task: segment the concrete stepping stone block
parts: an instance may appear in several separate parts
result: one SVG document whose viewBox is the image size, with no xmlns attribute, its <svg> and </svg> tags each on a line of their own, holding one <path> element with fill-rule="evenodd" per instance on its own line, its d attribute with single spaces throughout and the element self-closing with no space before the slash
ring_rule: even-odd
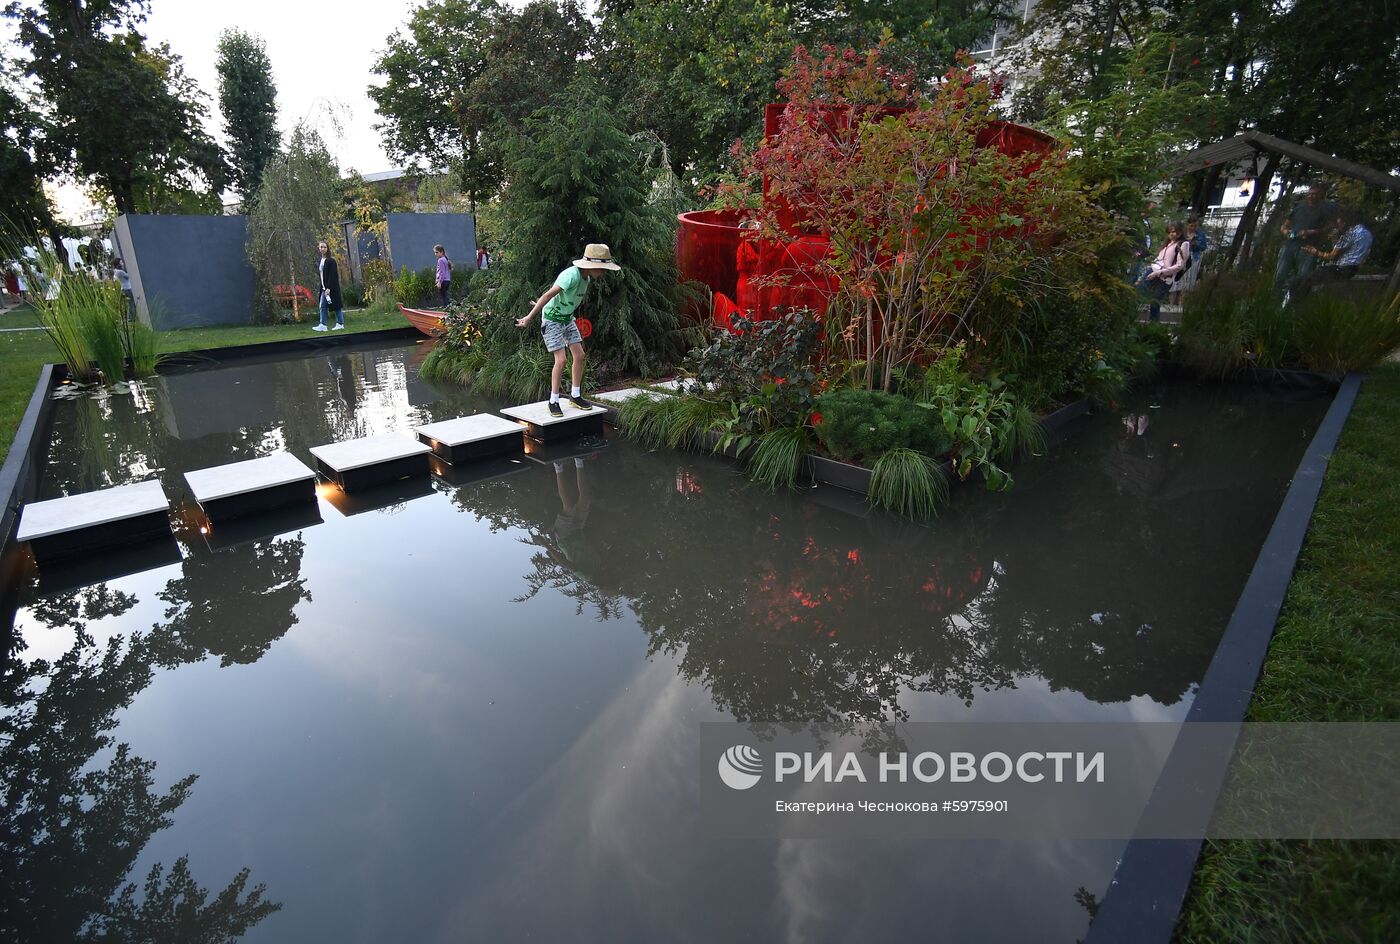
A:
<svg viewBox="0 0 1400 944">
<path fill-rule="evenodd" d="M 184 473 L 185 478 L 198 505 L 211 520 L 256 514 L 298 503 L 315 501 L 315 472 L 289 453 L 277 453 L 269 456 Z"/>
<path fill-rule="evenodd" d="M 16 540 L 21 543 L 28 542 L 37 560 L 41 563 L 170 535 L 169 502 L 159 481 L 154 479 L 75 495 L 27 504 L 22 510 Z"/>
<path fill-rule="evenodd" d="M 318 473 L 347 492 L 371 487 L 412 476 L 427 476 L 429 471 L 428 458 L 432 451 L 426 444 L 399 434 L 386 434 L 313 447 L 310 451 L 316 461 Z"/>
<path fill-rule="evenodd" d="M 506 453 L 523 451 L 524 430 L 519 423 L 490 414 L 477 414 L 418 427 L 415 431 L 418 440 L 428 445 L 436 456 L 454 464 Z"/>
</svg>

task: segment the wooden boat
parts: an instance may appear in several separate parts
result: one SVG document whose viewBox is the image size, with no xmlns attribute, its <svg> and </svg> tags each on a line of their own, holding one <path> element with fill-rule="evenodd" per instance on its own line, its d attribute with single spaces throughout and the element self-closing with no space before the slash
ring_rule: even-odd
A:
<svg viewBox="0 0 1400 944">
<path fill-rule="evenodd" d="M 430 337 L 437 337 L 442 333 L 445 316 L 445 312 L 407 308 L 400 304 L 399 308 L 401 312 L 410 323 L 421 332 Z"/>
</svg>

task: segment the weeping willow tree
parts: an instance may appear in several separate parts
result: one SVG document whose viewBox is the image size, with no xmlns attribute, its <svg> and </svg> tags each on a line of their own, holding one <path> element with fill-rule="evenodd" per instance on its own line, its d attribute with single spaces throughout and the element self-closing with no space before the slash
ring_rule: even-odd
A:
<svg viewBox="0 0 1400 944">
<path fill-rule="evenodd" d="M 256 277 L 255 306 L 260 320 L 273 320 L 277 314 L 278 295 L 274 287 L 316 283 L 317 243 L 332 234 L 343 210 L 339 170 L 322 138 L 315 130 L 299 124 L 292 133 L 286 149 L 268 163 L 247 215 L 247 255 Z M 302 303 L 292 294 L 294 318 L 300 320 Z"/>
<path fill-rule="evenodd" d="M 657 170 L 646 141 L 632 138 L 618 119 L 617 110 L 593 81 L 580 77 L 549 106 L 533 114 L 511 148 L 501 210 L 503 238 L 498 247 L 501 263 L 475 282 L 472 301 L 487 311 L 483 341 L 469 351 L 454 352 L 451 345 L 440 345 L 423 368 L 432 375 L 461 378 L 474 372 L 458 370 L 453 358 L 504 358 L 540 348 L 537 326 L 521 330 L 514 323 L 590 243 L 606 243 L 622 269 L 592 283 L 577 316 L 591 321 L 594 331 L 586 343 L 593 376 L 654 372 L 677 361 L 687 346 L 678 315 L 679 292 L 674 259 L 675 216 L 666 201 L 656 199 Z"/>
</svg>

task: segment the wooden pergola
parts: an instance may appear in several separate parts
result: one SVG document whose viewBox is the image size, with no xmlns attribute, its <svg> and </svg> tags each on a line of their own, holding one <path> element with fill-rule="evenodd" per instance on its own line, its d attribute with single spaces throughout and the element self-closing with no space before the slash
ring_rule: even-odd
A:
<svg viewBox="0 0 1400 944">
<path fill-rule="evenodd" d="M 1257 183 L 1246 207 L 1230 249 L 1231 260 L 1235 257 L 1246 234 L 1253 231 L 1274 173 L 1283 157 L 1288 157 L 1297 162 L 1361 181 L 1366 184 L 1400 194 L 1400 177 L 1252 129 L 1232 138 L 1210 144 L 1181 155 L 1168 164 L 1168 176 L 1181 176 L 1203 170 L 1233 165 L 1243 160 L 1258 160 L 1261 155 L 1266 155 L 1263 168 L 1258 174 Z M 1387 283 L 1386 292 L 1391 295 L 1400 289 L 1400 259 L 1396 260 Z"/>
</svg>

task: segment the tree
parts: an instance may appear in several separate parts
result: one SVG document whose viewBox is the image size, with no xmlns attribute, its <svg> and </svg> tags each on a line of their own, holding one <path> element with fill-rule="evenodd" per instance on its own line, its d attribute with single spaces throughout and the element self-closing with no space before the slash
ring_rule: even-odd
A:
<svg viewBox="0 0 1400 944">
<path fill-rule="evenodd" d="M 44 0 L 31 6 L 12 0 L 5 14 L 19 21 L 18 42 L 30 51 L 25 73 L 37 79 L 54 132 L 50 140 L 57 165 L 81 177 L 94 179 L 112 196 L 118 213 L 162 207 L 173 190 L 203 195 L 216 203 L 227 172 L 221 153 L 201 128 L 204 110 L 198 88 L 184 75 L 179 59 L 165 46 L 149 49 L 137 28 L 144 18 L 145 6 L 136 0 Z M 138 192 L 146 189 L 149 206 L 138 206 Z"/>
<path fill-rule="evenodd" d="M 569 82 L 591 39 L 591 27 L 575 0 L 535 0 L 518 13 L 492 0 L 432 0 L 414 12 L 407 35 L 395 32 L 374 71 L 387 77 L 384 85 L 368 91 L 384 121 L 378 126 L 385 135 L 386 150 L 398 160 L 454 169 L 473 213 L 478 202 L 494 194 L 502 184 L 507 144 L 529 114 L 548 104 L 552 96 Z"/>
<path fill-rule="evenodd" d="M 267 318 L 275 307 L 273 285 L 295 286 L 301 282 L 312 282 L 317 241 L 334 239 L 333 231 L 343 212 L 343 191 L 337 167 L 319 133 L 300 123 L 293 131 L 286 150 L 267 166 L 247 219 L 247 253 L 255 272 L 258 311 Z M 300 318 L 299 302 L 294 297 L 294 316 Z"/>
<path fill-rule="evenodd" d="M 52 169 L 46 153 L 47 124 L 10 81 L 6 64 L 0 62 L 0 227 L 15 231 L 8 235 L 16 238 L 41 233 L 55 234 L 58 225 L 49 200 L 43 189 L 43 180 Z"/>
<path fill-rule="evenodd" d="M 493 358 L 504 358 L 528 344 L 530 352 L 539 351 L 539 338 L 521 331 L 514 323 L 588 242 L 606 242 L 623 269 L 593 284 L 578 315 L 594 322 L 589 344 L 590 368 L 595 374 L 646 373 L 675 362 L 684 348 L 677 313 L 680 296 L 674 261 L 674 218 L 663 205 L 650 202 L 654 172 L 646 165 L 644 147 L 625 132 L 616 108 L 593 79 L 579 75 L 556 104 L 533 114 L 512 146 L 508 161 L 509 183 L 502 200 L 501 257 L 509 261 L 472 283 L 487 287 L 476 298 L 489 313 L 485 327 L 491 336 L 473 351 L 452 351 L 453 338 L 444 339 L 445 357 L 489 350 Z"/>
<path fill-rule="evenodd" d="M 271 74 L 271 66 L 262 38 L 236 29 L 222 32 L 218 45 L 219 102 L 224 121 L 224 129 L 230 143 L 230 181 L 246 198 L 257 192 L 265 168 L 281 146 L 277 126 L 276 89 Z"/>
<path fill-rule="evenodd" d="M 683 180 L 703 183 L 717 174 L 734 139 L 755 137 L 763 127 L 763 106 L 773 99 L 773 88 L 793 50 L 792 23 L 786 4 L 749 0 L 627 0 L 603 4 L 605 46 L 600 73 L 615 99 L 622 105 L 634 127 L 654 132 L 665 144 L 673 171 Z"/>
<path fill-rule="evenodd" d="M 414 11 L 406 32 L 397 31 L 389 37 L 388 47 L 375 64 L 373 72 L 386 78 L 382 86 L 370 86 L 368 93 L 383 120 L 375 126 L 384 136 L 385 148 L 391 158 L 416 166 L 426 162 L 430 169 L 454 168 L 473 206 L 481 196 L 493 192 L 499 184 L 499 168 L 491 163 L 482 139 L 485 132 L 479 111 L 469 109 L 465 89 L 486 69 L 486 49 L 492 34 L 493 24 L 504 9 L 494 0 L 430 0 Z"/>
</svg>

